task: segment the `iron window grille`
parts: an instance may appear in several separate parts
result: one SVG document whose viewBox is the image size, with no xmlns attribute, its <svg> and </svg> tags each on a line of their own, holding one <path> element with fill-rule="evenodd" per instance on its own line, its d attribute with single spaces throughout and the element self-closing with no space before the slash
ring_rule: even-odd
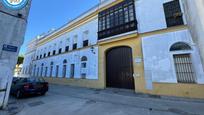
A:
<svg viewBox="0 0 204 115">
<path fill-rule="evenodd" d="M 173 1 L 165 3 L 163 6 L 164 7 L 164 11 L 166 19 L 167 27 L 177 26 L 178 25 L 182 25 L 184 24 L 183 20 L 183 16 L 180 5 L 179 0 L 173 0 Z"/>
</svg>

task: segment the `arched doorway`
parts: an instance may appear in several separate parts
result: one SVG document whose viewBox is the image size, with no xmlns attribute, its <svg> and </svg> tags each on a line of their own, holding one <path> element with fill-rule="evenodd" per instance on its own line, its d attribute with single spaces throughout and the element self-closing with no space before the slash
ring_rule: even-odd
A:
<svg viewBox="0 0 204 115">
<path fill-rule="evenodd" d="M 122 46 L 120 47 L 112 48 L 106 52 L 106 83 L 107 87 L 118 88 L 130 89 L 134 89 L 134 84 L 133 71 L 132 54 L 132 50 L 130 47 Z"/>
</svg>

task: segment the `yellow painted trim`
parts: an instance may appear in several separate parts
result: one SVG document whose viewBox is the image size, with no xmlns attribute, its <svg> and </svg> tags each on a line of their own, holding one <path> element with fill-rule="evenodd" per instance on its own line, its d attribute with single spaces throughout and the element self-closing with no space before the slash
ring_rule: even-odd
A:
<svg viewBox="0 0 204 115">
<path fill-rule="evenodd" d="M 121 41 L 122 40 L 134 38 L 138 36 L 138 34 L 137 33 L 133 33 L 133 34 L 126 35 L 118 37 L 112 39 L 108 39 L 103 41 L 99 41 L 98 44 L 101 45 L 107 44 L 112 42 Z"/>
<path fill-rule="evenodd" d="M 106 6 L 99 9 L 99 13 L 100 12 L 109 8 L 120 3 L 124 1 L 125 0 L 116 0 L 116 1 Z"/>
</svg>

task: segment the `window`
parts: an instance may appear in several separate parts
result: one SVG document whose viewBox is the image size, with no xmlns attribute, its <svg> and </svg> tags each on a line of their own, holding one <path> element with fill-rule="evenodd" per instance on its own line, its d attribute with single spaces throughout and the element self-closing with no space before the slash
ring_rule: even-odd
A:
<svg viewBox="0 0 204 115">
<path fill-rule="evenodd" d="M 190 54 L 180 54 L 172 56 L 174 57 L 175 68 L 176 70 L 177 79 L 178 83 L 196 83 L 196 79 L 195 74 L 194 72 L 192 63 Z"/>
<path fill-rule="evenodd" d="M 66 52 L 70 51 L 69 50 L 69 46 L 66 46 L 65 49 Z"/>
<path fill-rule="evenodd" d="M 44 76 L 43 75 L 43 68 L 44 64 L 41 64 L 41 70 L 40 77 Z"/>
<path fill-rule="evenodd" d="M 99 40 L 104 38 L 120 34 L 127 32 L 133 31 L 137 29 L 137 24 L 135 12 L 134 0 L 125 0 L 125 1 L 118 4 L 114 6 L 99 13 L 99 17 L 98 30 L 98 36 Z"/>
<path fill-rule="evenodd" d="M 42 57 L 42 55 L 40 55 L 40 60 Z"/>
<path fill-rule="evenodd" d="M 36 65 L 34 65 L 33 76 L 36 77 Z"/>
<path fill-rule="evenodd" d="M 36 59 L 37 61 L 39 58 L 39 56 L 37 56 Z"/>
<path fill-rule="evenodd" d="M 57 79 L 59 71 L 59 66 L 57 64 L 56 69 L 56 75 L 55 75 Z"/>
<path fill-rule="evenodd" d="M 163 6 L 164 6 L 164 10 L 166 19 L 167 27 L 177 26 L 178 25 L 182 25 L 184 24 L 183 20 L 182 13 L 180 5 L 179 0 L 173 0 L 173 1 L 165 3 Z"/>
<path fill-rule="evenodd" d="M 77 49 L 77 45 L 78 37 L 76 34 L 73 39 L 73 50 Z"/>
<path fill-rule="evenodd" d="M 83 56 L 81 59 L 81 61 L 87 61 L 88 60 L 86 56 Z"/>
<path fill-rule="evenodd" d="M 56 53 L 56 50 L 53 50 L 53 55 L 57 54 Z"/>
<path fill-rule="evenodd" d="M 48 58 L 50 56 L 50 52 L 48 52 Z"/>
<path fill-rule="evenodd" d="M 50 73 L 49 77 L 53 77 L 53 67 L 54 63 L 52 61 L 50 64 Z"/>
<path fill-rule="evenodd" d="M 81 68 L 86 68 L 86 62 L 85 62 L 81 64 Z"/>
<path fill-rule="evenodd" d="M 37 69 L 37 77 L 39 77 L 39 66 Z"/>
<path fill-rule="evenodd" d="M 66 70 L 67 66 L 66 63 L 67 65 L 67 60 L 64 60 L 63 62 L 63 66 L 62 77 L 65 78 L 66 78 Z"/>
<path fill-rule="evenodd" d="M 86 78 L 86 72 L 87 68 L 86 70 L 87 66 L 87 62 L 88 60 L 86 56 L 83 56 L 81 59 L 81 78 L 84 79 Z"/>
<path fill-rule="evenodd" d="M 81 68 L 86 68 L 87 66 L 87 60 L 88 60 L 86 56 L 83 56 L 81 59 Z"/>
<path fill-rule="evenodd" d="M 82 73 L 84 74 L 81 74 L 81 78 L 84 79 L 86 79 L 86 73 Z"/>
<path fill-rule="evenodd" d="M 59 49 L 59 54 L 63 53 L 62 52 L 62 48 Z"/>
<path fill-rule="evenodd" d="M 89 31 L 87 30 L 88 31 L 84 31 L 83 34 L 83 47 L 85 47 L 89 45 L 88 34 L 89 36 Z"/>
<path fill-rule="evenodd" d="M 44 53 L 44 59 L 46 57 L 46 53 Z"/>
<path fill-rule="evenodd" d="M 83 41 L 83 47 L 89 46 L 88 45 L 89 41 L 88 40 L 84 40 L 86 41 Z"/>
<path fill-rule="evenodd" d="M 70 78 L 74 78 L 75 70 L 75 65 L 73 64 L 71 64 L 70 73 Z"/>
<path fill-rule="evenodd" d="M 174 51 L 185 50 L 191 50 L 191 48 L 188 44 L 180 42 L 176 43 L 173 45 L 172 46 L 170 49 L 170 51 Z"/>
<path fill-rule="evenodd" d="M 73 45 L 73 50 L 77 49 L 77 43 L 76 43 L 74 44 Z"/>
<path fill-rule="evenodd" d="M 193 68 L 193 64 L 191 58 L 191 48 L 188 44 L 180 42 L 173 44 L 172 47 L 170 49 L 171 52 L 174 53 L 176 51 L 181 51 L 185 52 L 182 54 L 178 54 L 178 53 L 172 55 L 174 56 L 173 57 L 175 68 L 177 79 L 178 83 L 196 83 L 196 76 Z"/>
<path fill-rule="evenodd" d="M 45 73 L 44 77 L 48 77 L 47 76 L 48 67 L 45 68 Z"/>
</svg>

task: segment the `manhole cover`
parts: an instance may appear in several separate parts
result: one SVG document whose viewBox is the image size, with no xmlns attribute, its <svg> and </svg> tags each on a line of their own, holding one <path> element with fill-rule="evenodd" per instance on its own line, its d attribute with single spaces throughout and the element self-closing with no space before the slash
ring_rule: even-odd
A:
<svg viewBox="0 0 204 115">
<path fill-rule="evenodd" d="M 38 106 L 43 104 L 45 103 L 41 101 L 37 101 L 35 102 L 34 102 L 27 104 L 31 107 L 32 107 Z"/>
</svg>

